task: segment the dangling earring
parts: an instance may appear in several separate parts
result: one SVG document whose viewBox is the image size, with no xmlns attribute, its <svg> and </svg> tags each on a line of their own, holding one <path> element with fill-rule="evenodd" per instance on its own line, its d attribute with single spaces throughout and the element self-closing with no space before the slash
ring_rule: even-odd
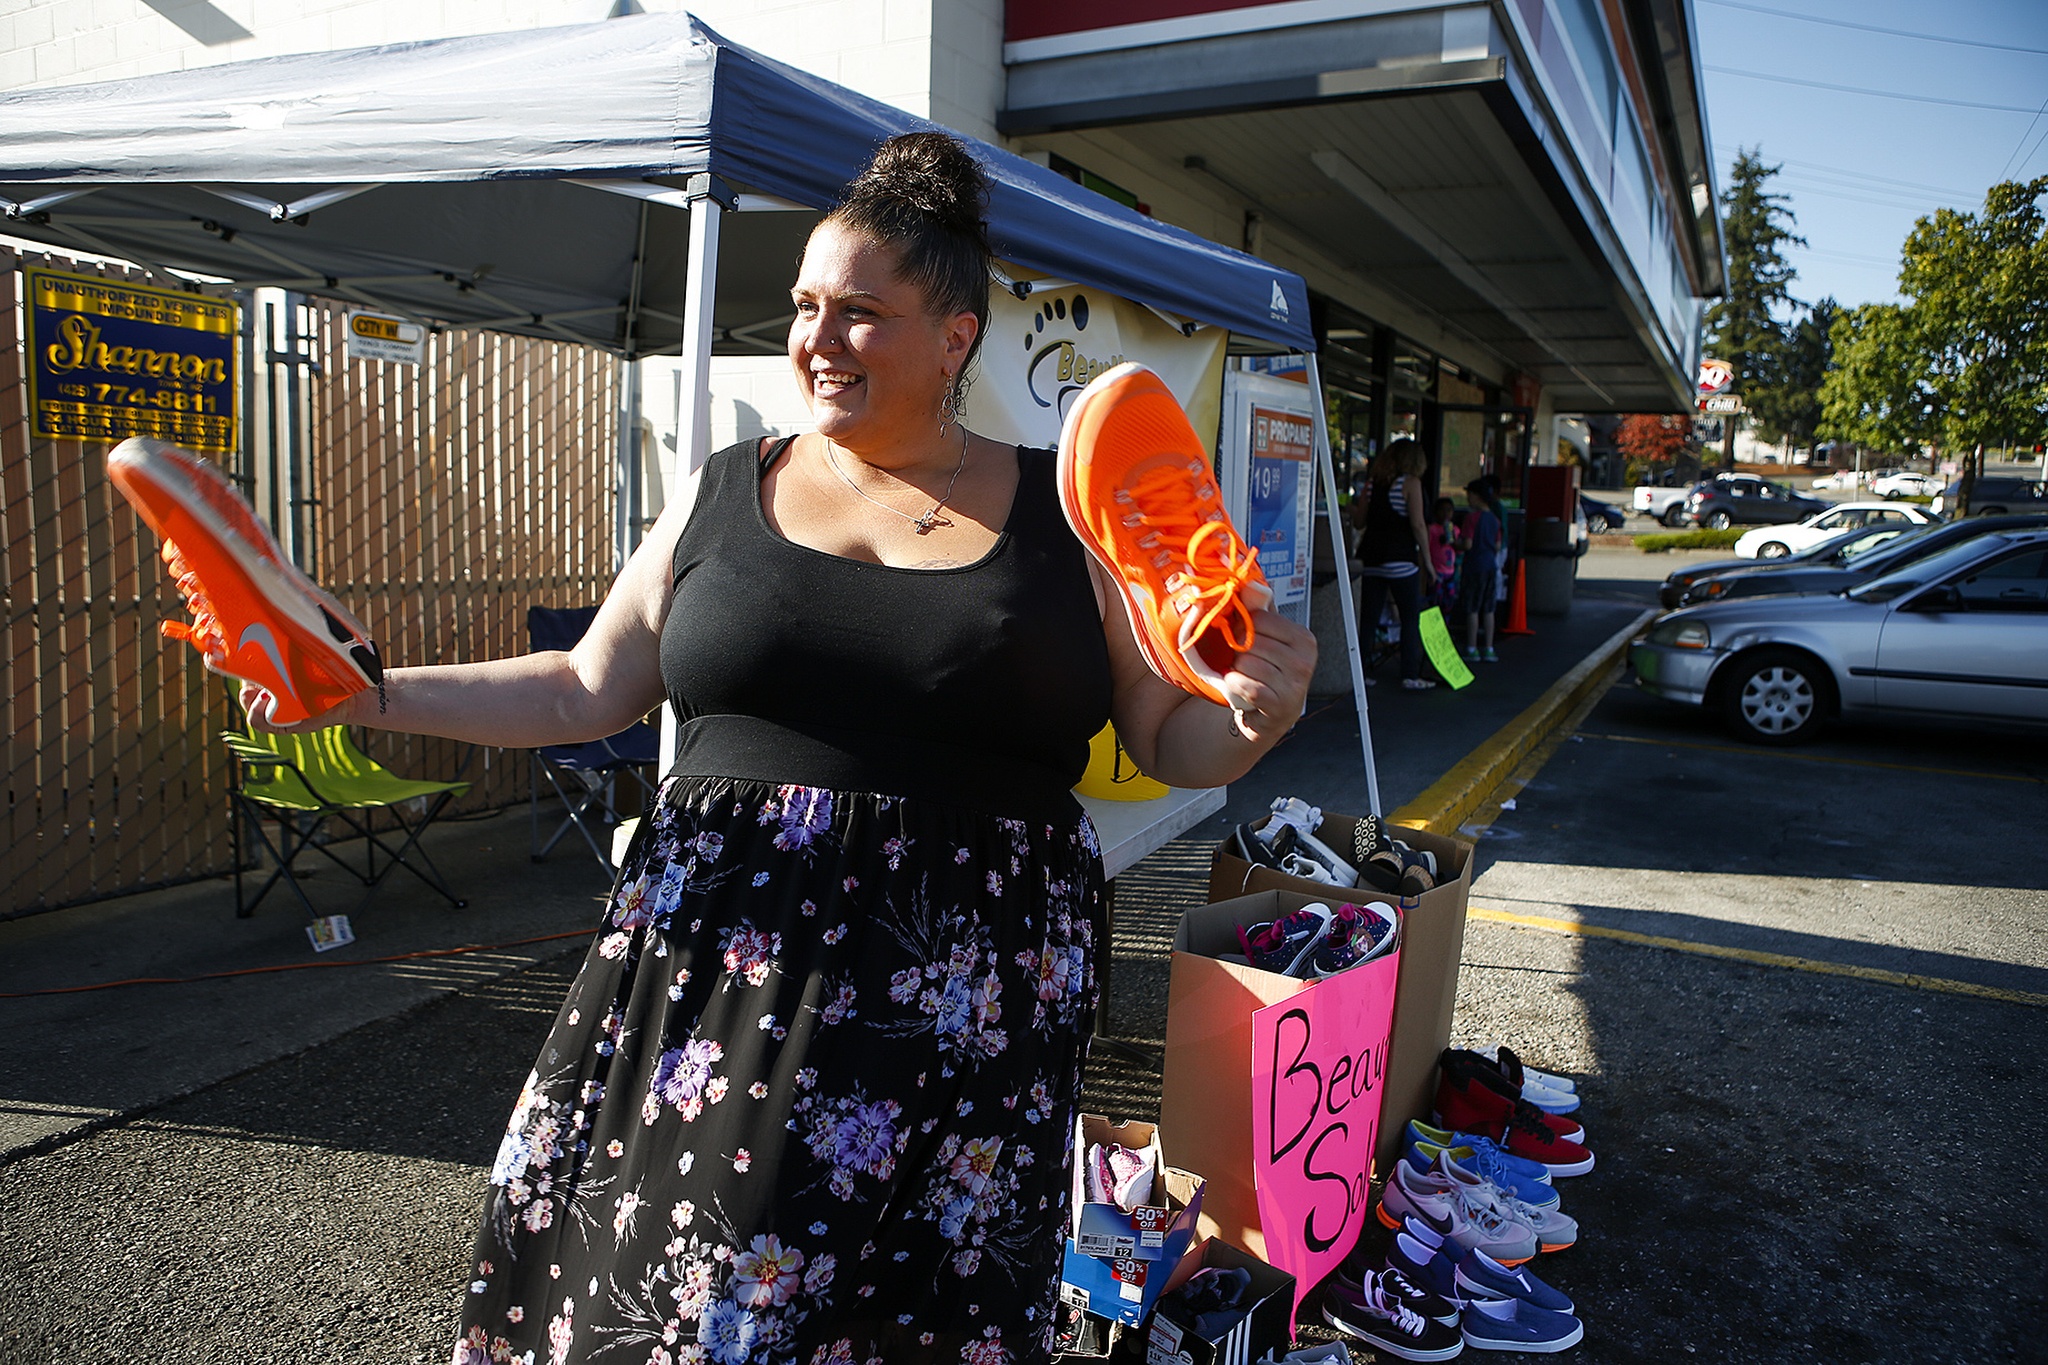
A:
<svg viewBox="0 0 2048 1365">
<path fill-rule="evenodd" d="M 957 394 L 953 380 L 949 377 L 946 389 L 939 405 L 939 434 L 942 439 L 951 426 L 958 421 Z"/>
</svg>

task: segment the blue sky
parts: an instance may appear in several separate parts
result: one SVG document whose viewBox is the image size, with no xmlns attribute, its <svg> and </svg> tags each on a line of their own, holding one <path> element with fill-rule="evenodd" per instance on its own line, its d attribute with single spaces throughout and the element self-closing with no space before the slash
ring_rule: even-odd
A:
<svg viewBox="0 0 2048 1365">
<path fill-rule="evenodd" d="M 1799 273 L 1791 292 L 1805 303 L 1830 295 L 1844 306 L 1895 299 L 1898 250 L 1917 219 L 1943 207 L 1979 211 L 1986 188 L 2000 180 L 2048 176 L 2048 0 L 1694 0 L 1719 186 L 1724 191 L 1738 149 L 1758 149 L 1766 162 L 1784 167 L 1769 185 L 1785 195 L 1808 247 L 1786 253 Z M 1913 100 L 1827 89 L 1822 84 L 1921 97 Z M 1923 38 L 1867 31 L 1874 28 L 1905 31 Z"/>
</svg>

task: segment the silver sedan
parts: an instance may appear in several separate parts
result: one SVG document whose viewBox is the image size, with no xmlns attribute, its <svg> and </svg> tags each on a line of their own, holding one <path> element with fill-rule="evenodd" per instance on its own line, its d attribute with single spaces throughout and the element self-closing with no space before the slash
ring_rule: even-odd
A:
<svg viewBox="0 0 2048 1365">
<path fill-rule="evenodd" d="M 1806 741 L 1833 714 L 1902 713 L 2048 724 L 2048 530 L 1983 535 L 1840 594 L 1732 599 L 1668 613 L 1631 644 L 1630 661 L 1638 687 L 1672 701 L 1717 708 L 1740 736 L 1768 744 Z"/>
</svg>

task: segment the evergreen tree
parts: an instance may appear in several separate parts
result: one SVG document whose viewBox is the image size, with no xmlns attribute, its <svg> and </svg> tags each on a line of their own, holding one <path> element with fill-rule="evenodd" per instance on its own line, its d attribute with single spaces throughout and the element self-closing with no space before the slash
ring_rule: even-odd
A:
<svg viewBox="0 0 2048 1365">
<path fill-rule="evenodd" d="M 1753 414 L 1758 431 L 1766 440 L 1798 446 L 1812 445 L 1822 418 L 1821 388 L 1833 358 L 1832 328 L 1841 311 L 1833 298 L 1825 298 L 1813 305 L 1806 315 L 1785 331 L 1772 386 L 1756 391 L 1747 404 Z"/>
<path fill-rule="evenodd" d="M 1790 230 L 1795 220 L 1785 196 L 1770 193 L 1765 185 L 1782 167 L 1763 163 L 1756 149 L 1740 151 L 1731 171 L 1730 184 L 1722 196 L 1724 237 L 1727 251 L 1727 290 L 1706 313 L 1707 355 L 1726 361 L 1734 371 L 1733 391 L 1744 398 L 1745 406 L 1773 411 L 1785 341 L 1784 330 L 1772 310 L 1797 305 L 1788 290 L 1796 273 L 1783 257 L 1784 248 L 1806 244 Z M 1728 425 L 1727 458 L 1732 465 L 1735 423 Z"/>
</svg>

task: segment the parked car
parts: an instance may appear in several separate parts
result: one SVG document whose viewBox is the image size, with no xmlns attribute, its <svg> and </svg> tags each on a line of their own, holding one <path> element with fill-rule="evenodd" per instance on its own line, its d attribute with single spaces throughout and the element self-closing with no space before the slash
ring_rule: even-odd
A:
<svg viewBox="0 0 2048 1365">
<path fill-rule="evenodd" d="M 1752 475 L 1728 475 L 1694 488 L 1686 497 L 1684 516 L 1688 523 L 1717 530 L 1738 524 L 1781 524 L 1797 522 L 1827 510 L 1829 503 L 1797 492 L 1788 486 Z"/>
<path fill-rule="evenodd" d="M 1974 519 L 1905 529 L 1889 542 L 1850 555 L 1841 562 L 1757 561 L 1754 565 L 1697 580 L 1686 589 L 1679 602 L 1683 606 L 1724 599 L 1768 595 L 1799 595 L 1839 591 L 1900 568 L 1966 540 L 1997 531 L 2048 528 L 2048 514 L 2016 517 Z"/>
<path fill-rule="evenodd" d="M 1671 527 L 1681 526 L 1684 501 L 1692 486 L 1666 487 L 1651 485 L 1637 485 L 1632 492 L 1631 509 Z"/>
<path fill-rule="evenodd" d="M 1744 534 L 1734 546 L 1737 557 L 1771 559 L 1780 558 L 1832 538 L 1844 531 L 1875 523 L 1894 523 L 1901 529 L 1910 524 L 1927 524 L 1936 518 L 1916 506 L 1863 501 L 1837 504 L 1829 510 L 1792 525 L 1759 527 Z"/>
<path fill-rule="evenodd" d="M 1728 558 L 1693 563 L 1670 573 L 1659 588 L 1661 604 L 1669 610 L 1686 604 L 1686 596 L 1695 584 L 1727 574 L 1750 575 L 1779 572 L 1801 566 L 1841 567 L 1859 554 L 1894 539 L 1909 528 L 1903 525 L 1879 524 L 1845 532 L 1809 548 L 1779 559 L 1763 560 Z"/>
<path fill-rule="evenodd" d="M 2048 487 L 2043 481 L 2019 477 L 1997 476 L 1978 479 L 1971 495 L 1970 515 L 1975 516 L 1991 516 L 2023 511 L 2048 510 Z M 1962 487 L 1959 481 L 1950 484 L 1936 495 L 1931 505 L 1933 512 L 1953 514 Z"/>
<path fill-rule="evenodd" d="M 1935 476 L 1911 471 L 1900 471 L 1872 480 L 1868 491 L 1877 496 L 1887 498 L 1898 498 L 1924 496 L 1931 497 L 1943 491 L 1942 481 Z"/>
<path fill-rule="evenodd" d="M 1809 485 L 1810 490 L 1830 490 L 1834 491 L 1853 490 L 1863 483 L 1867 476 L 1859 471 L 1851 470 L 1843 470 L 1814 478 Z"/>
<path fill-rule="evenodd" d="M 1668 614 L 1631 644 L 1630 661 L 1638 687 L 1671 701 L 1717 709 L 1736 734 L 1759 743 L 1786 744 L 1809 740 L 1830 716 L 1888 713 L 2048 725 L 2048 530 L 2013 530 L 1976 536 L 1840 593 L 1713 603 Z"/>
<path fill-rule="evenodd" d="M 1626 523 L 1626 513 L 1620 508 L 1581 493 L 1580 498 L 1581 509 L 1590 530 L 1594 533 L 1623 530 Z"/>
</svg>

